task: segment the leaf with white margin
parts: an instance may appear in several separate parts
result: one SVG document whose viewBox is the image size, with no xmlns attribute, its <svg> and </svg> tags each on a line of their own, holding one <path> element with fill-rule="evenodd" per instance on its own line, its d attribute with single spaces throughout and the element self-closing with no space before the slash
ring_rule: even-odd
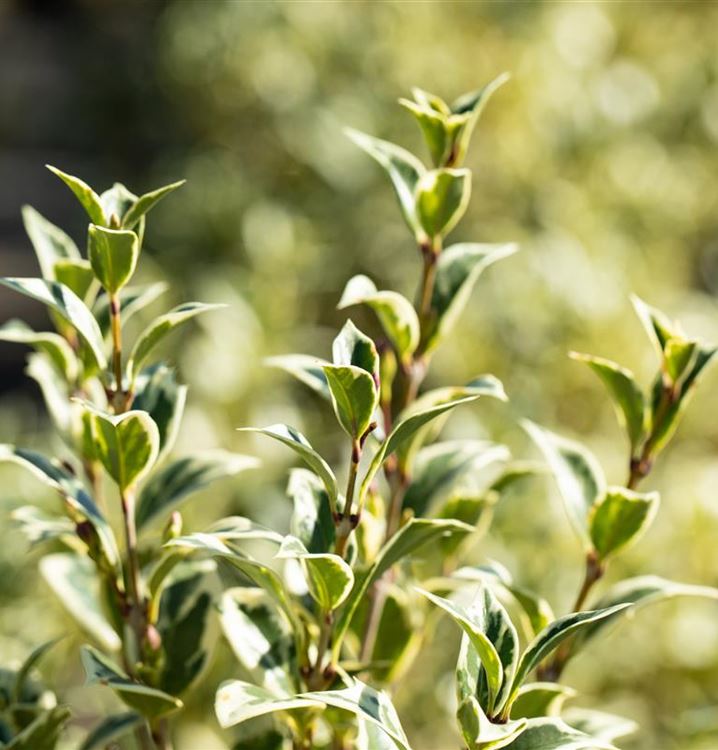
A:
<svg viewBox="0 0 718 750">
<path fill-rule="evenodd" d="M 605 494 L 606 482 L 602 469 L 593 455 L 581 444 L 558 435 L 527 420 L 523 420 L 522 425 L 526 431 L 543 453 L 555 480 L 572 525 L 588 550 L 591 546 L 589 527 L 589 518 L 597 501 Z"/>
<path fill-rule="evenodd" d="M 260 433 L 283 443 L 299 455 L 307 466 L 322 480 L 329 495 L 332 508 L 334 509 L 338 495 L 338 488 L 337 481 L 331 469 L 324 459 L 313 448 L 307 439 L 297 430 L 285 424 L 276 424 L 263 428 L 237 428 L 241 431 Z"/>
<path fill-rule="evenodd" d="M 611 743 L 590 736 L 571 727 L 560 718 L 550 718 L 529 719 L 527 726 L 513 742 L 505 746 L 506 750 L 617 750 Z"/>
<path fill-rule="evenodd" d="M 420 326 L 416 312 L 412 304 L 402 295 L 393 291 L 379 291 L 373 281 L 365 275 L 357 275 L 350 279 L 345 288 L 337 308 L 343 309 L 352 305 L 365 304 L 374 310 L 387 336 L 394 346 L 402 359 L 407 359 L 418 347 L 420 336 Z"/>
<path fill-rule="evenodd" d="M 386 734 L 403 750 L 411 750 L 409 743 L 396 711 L 388 695 L 382 691 L 378 691 L 355 678 L 350 686 L 342 689 L 300 694 L 301 698 L 319 701 L 327 705 L 348 711 L 360 718 L 372 723 Z"/>
<path fill-rule="evenodd" d="M 21 320 L 13 319 L 0 326 L 0 340 L 9 342 L 26 344 L 47 355 L 55 367 L 68 382 L 73 382 L 78 375 L 79 365 L 77 357 L 66 339 L 58 334 L 51 332 L 35 332 Z"/>
<path fill-rule="evenodd" d="M 96 363 L 101 370 L 107 366 L 107 358 L 105 354 L 103 337 L 97 322 L 90 311 L 81 299 L 70 289 L 61 283 L 38 278 L 1 278 L 0 282 L 7 287 L 36 300 L 46 305 L 74 328 L 88 345 Z"/>
<path fill-rule="evenodd" d="M 339 555 L 327 553 L 309 553 L 304 545 L 298 538 L 287 535 L 275 557 L 282 559 L 297 559 L 301 562 L 310 594 L 320 606 L 323 612 L 332 611 L 342 604 L 350 592 L 354 584 L 354 575 L 350 566 Z"/>
<path fill-rule="evenodd" d="M 342 642 L 361 600 L 366 594 L 370 585 L 397 562 L 415 552 L 425 545 L 447 536 L 460 535 L 464 536 L 474 532 L 473 527 L 458 521 L 433 519 L 411 519 L 384 545 L 371 567 L 365 572 L 357 576 L 356 582 L 335 623 L 334 632 L 333 653 L 336 659 L 339 655 Z"/>
<path fill-rule="evenodd" d="M 319 358 L 302 354 L 289 354 L 269 357 L 264 360 L 264 365 L 285 371 L 326 399 L 330 400 L 330 393 L 323 367 L 331 363 Z"/>
<path fill-rule="evenodd" d="M 323 703 L 310 697 L 294 696 L 279 696 L 263 687 L 239 680 L 231 680 L 221 684 L 215 699 L 215 712 L 219 723 L 222 728 L 227 728 L 257 717 L 277 712 L 313 708 L 323 708 Z"/>
<path fill-rule="evenodd" d="M 639 725 L 633 720 L 605 712 L 582 708 L 572 707 L 563 712 L 562 717 L 570 726 L 593 737 L 610 742 L 638 731 Z"/>
<path fill-rule="evenodd" d="M 353 142 L 378 162 L 387 173 L 394 187 L 405 220 L 410 229 L 417 235 L 421 230 L 416 212 L 415 193 L 417 183 L 426 170 L 423 164 L 409 151 L 389 142 L 368 135 L 353 129 L 347 128 L 345 132 Z"/>
<path fill-rule="evenodd" d="M 84 630 L 104 649 L 111 652 L 117 652 L 121 649 L 122 643 L 119 637 L 106 618 L 101 606 L 95 567 L 87 557 L 69 553 L 56 553 L 41 558 L 39 565 L 41 574 L 69 614 L 73 616 Z"/>
<path fill-rule="evenodd" d="M 465 307 L 475 285 L 483 271 L 495 262 L 513 255 L 519 249 L 515 243 L 494 244 L 461 243 L 445 248 L 439 256 L 436 267 L 436 277 L 431 299 L 431 315 L 423 334 L 422 350 L 429 352 L 433 350 L 449 332 Z"/>
<path fill-rule="evenodd" d="M 159 452 L 159 428 L 146 411 L 133 410 L 117 415 L 108 415 L 96 409 L 89 404 L 85 404 L 90 419 L 97 457 L 122 491 L 126 490 L 142 478 L 153 467 Z"/>
<path fill-rule="evenodd" d="M 204 312 L 220 309 L 225 306 L 218 304 L 207 304 L 196 302 L 188 302 L 180 305 L 155 319 L 139 336 L 134 345 L 129 357 L 128 368 L 132 382 L 136 378 L 142 366 L 154 347 L 165 337 L 176 328 L 187 321 Z"/>
</svg>

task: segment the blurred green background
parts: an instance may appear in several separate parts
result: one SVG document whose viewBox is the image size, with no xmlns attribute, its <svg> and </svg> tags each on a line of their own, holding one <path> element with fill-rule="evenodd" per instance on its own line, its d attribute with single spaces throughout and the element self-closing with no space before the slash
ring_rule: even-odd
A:
<svg viewBox="0 0 718 750">
<path fill-rule="evenodd" d="M 267 468 L 204 492 L 186 515 L 194 526 L 233 511 L 286 529 L 290 509 L 283 492 L 291 457 L 283 450 L 235 433 L 235 426 L 283 421 L 297 426 L 338 465 L 346 452 L 327 407 L 306 390 L 262 366 L 262 357 L 288 351 L 328 356 L 331 339 L 346 316 L 334 310 L 345 281 L 354 273 L 367 272 L 380 286 L 414 294 L 420 263 L 383 173 L 344 138 L 342 127 L 349 124 L 423 153 L 418 128 L 395 102 L 415 84 L 450 99 L 508 70 L 513 80 L 494 97 L 477 129 L 467 163 L 474 171 L 472 204 L 451 240 L 518 241 L 522 251 L 483 276 L 456 333 L 435 358 L 428 384 L 462 383 L 481 371 L 501 377 L 512 401 L 506 406 L 482 402 L 453 416 L 446 433 L 507 441 L 518 457 L 534 456 L 516 421 L 525 416 L 586 441 L 601 459 L 612 482 L 623 482 L 627 450 L 599 381 L 565 354 L 573 349 L 610 357 L 632 368 L 646 384 L 657 362 L 628 301 L 632 291 L 681 320 L 688 332 L 718 342 L 718 2 L 285 2 L 6 0 L 0 4 L 0 274 L 35 275 L 35 259 L 20 222 L 20 205 L 30 203 L 84 244 L 84 218 L 71 196 L 42 166 L 48 161 L 102 189 L 118 180 L 137 193 L 186 176 L 189 184 L 152 212 L 141 274 L 147 279 L 170 277 L 171 289 L 158 311 L 186 298 L 226 302 L 230 307 L 173 339 L 165 351 L 192 387 L 178 452 L 218 446 L 262 455 Z M 681 600 L 645 609 L 574 661 L 565 676 L 588 704 L 630 716 L 643 725 L 640 734 L 622 744 L 629 750 L 714 750 L 718 745 L 718 614 L 715 603 Z M 686 582 L 718 585 L 718 374 L 709 372 L 671 448 L 645 486 L 662 491 L 662 510 L 652 531 L 614 566 L 608 578 L 652 572 Z M 563 612 L 571 603 L 581 576 L 581 553 L 549 481 L 527 481 L 500 504 L 492 534 L 475 549 L 475 560 L 496 558 Z M 41 639 L 73 629 L 37 575 L 24 541 L 3 522 L 0 538 L 0 659 L 9 664 Z M 444 750 L 456 746 L 449 699 L 459 632 L 446 622 L 394 697 L 417 750 Z M 23 377 L 23 350 L 0 344 L 0 441 L 47 447 L 54 444 L 36 386 Z M 231 659 L 223 651 L 180 730 L 178 746 L 192 750 L 228 747 L 208 708 L 217 681 L 232 674 Z M 104 698 L 82 687 L 75 637 L 63 642 L 46 672 L 86 726 Z M 1 516 L 20 504 L 55 502 L 19 470 L 1 468 Z M 37 327 L 46 322 L 40 307 L 2 290 L 0 320 L 21 316 Z M 371 330 L 372 318 L 356 313 L 357 323 Z"/>
</svg>

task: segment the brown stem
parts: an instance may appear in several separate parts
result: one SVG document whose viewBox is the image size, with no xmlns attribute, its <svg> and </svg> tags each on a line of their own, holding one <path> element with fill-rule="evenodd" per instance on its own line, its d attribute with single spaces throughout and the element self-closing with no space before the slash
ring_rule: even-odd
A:
<svg viewBox="0 0 718 750">
<path fill-rule="evenodd" d="M 310 690 L 320 690 L 326 687 L 327 682 L 333 678 L 334 674 L 333 665 L 330 664 L 326 669 L 322 667 L 331 642 L 334 619 L 332 611 L 328 611 L 323 614 L 321 623 L 315 663 L 307 680 L 307 685 Z"/>
<path fill-rule="evenodd" d="M 146 722 L 141 723 L 134 731 L 135 738 L 138 746 L 141 750 L 156 750 L 156 746 L 151 733 L 149 726 Z"/>
<path fill-rule="evenodd" d="M 157 749 L 158 750 L 172 750 L 172 744 L 169 733 L 169 726 L 168 721 L 165 717 L 156 721 L 152 729 L 152 737 Z"/>
</svg>

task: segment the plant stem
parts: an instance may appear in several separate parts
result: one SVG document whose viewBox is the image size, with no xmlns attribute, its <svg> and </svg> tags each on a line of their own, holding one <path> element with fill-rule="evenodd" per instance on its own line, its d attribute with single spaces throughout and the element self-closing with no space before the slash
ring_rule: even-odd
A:
<svg viewBox="0 0 718 750">
<path fill-rule="evenodd" d="M 323 669 L 323 663 L 331 641 L 334 620 L 332 611 L 324 611 L 321 623 L 315 663 L 309 676 L 307 681 L 309 690 L 319 690 L 325 687 L 327 679 L 333 677 L 333 665 L 328 666 L 329 674 L 325 675 L 326 670 Z"/>
<path fill-rule="evenodd" d="M 152 730 L 152 737 L 157 749 L 158 750 L 172 750 L 172 744 L 169 735 L 169 727 L 167 718 L 162 718 L 157 721 Z"/>
<path fill-rule="evenodd" d="M 121 304 L 118 295 L 112 293 L 109 300 L 112 340 L 113 347 L 112 356 L 112 360 L 115 383 L 115 394 L 114 403 L 115 411 L 123 411 L 122 357 L 121 311 Z"/>
<path fill-rule="evenodd" d="M 134 730 L 135 739 L 140 750 L 156 750 L 156 746 L 151 733 L 149 726 L 146 722 L 144 722 Z"/>
<path fill-rule="evenodd" d="M 349 537 L 358 523 L 358 517 L 352 514 L 352 505 L 354 497 L 359 465 L 361 458 L 363 438 L 353 441 L 345 499 L 342 512 L 336 514 L 335 521 L 336 530 L 335 549 L 335 554 L 344 557 Z M 368 435 L 372 428 L 365 434 Z"/>
</svg>

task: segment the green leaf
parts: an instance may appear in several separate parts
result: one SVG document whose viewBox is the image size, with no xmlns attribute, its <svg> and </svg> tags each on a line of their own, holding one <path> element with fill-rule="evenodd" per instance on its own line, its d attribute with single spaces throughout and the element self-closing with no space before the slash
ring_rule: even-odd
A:
<svg viewBox="0 0 718 750">
<path fill-rule="evenodd" d="M 277 695 L 266 688 L 238 680 L 233 680 L 222 683 L 216 695 L 215 704 L 215 711 L 220 726 L 226 728 L 237 725 L 253 718 L 277 712 L 311 708 L 323 708 L 323 703 L 311 697 Z"/>
<path fill-rule="evenodd" d="M 419 126 L 430 153 L 434 165 L 440 167 L 444 164 L 450 150 L 450 144 L 447 131 L 446 114 L 437 111 L 427 104 L 419 103 L 401 98 L 398 102 L 414 116 Z"/>
<path fill-rule="evenodd" d="M 283 424 L 277 424 L 262 428 L 239 428 L 240 431 L 255 432 L 263 434 L 285 444 L 298 454 L 304 462 L 322 481 L 328 493 L 332 509 L 335 507 L 338 495 L 337 481 L 332 471 L 326 462 L 312 447 L 306 438 L 295 429 Z"/>
<path fill-rule="evenodd" d="M 59 540 L 69 546 L 76 540 L 76 533 L 75 526 L 68 518 L 46 514 L 35 506 L 22 506 L 14 510 L 11 515 L 12 521 L 28 541 L 31 547 L 52 541 Z"/>
<path fill-rule="evenodd" d="M 8 742 L 2 746 L 4 750 L 55 750 L 61 734 L 71 715 L 71 711 L 66 706 L 57 706 L 47 710 L 42 711 L 40 715 Z"/>
<path fill-rule="evenodd" d="M 580 444 L 557 435 L 525 419 L 522 423 L 526 431 L 542 452 L 553 475 L 570 520 L 575 530 L 586 546 L 590 547 L 589 520 L 594 506 L 605 492 L 605 478 L 601 468 L 594 456 Z"/>
<path fill-rule="evenodd" d="M 413 306 L 404 296 L 392 291 L 378 291 L 374 283 L 366 275 L 358 275 L 350 279 L 345 288 L 337 308 L 342 309 L 355 304 L 366 304 L 374 310 L 388 338 L 395 348 L 400 358 L 406 360 L 416 349 L 419 343 L 420 333 L 419 321 Z"/>
<path fill-rule="evenodd" d="M 147 285 L 135 286 L 127 286 L 120 289 L 119 296 L 123 326 L 138 311 L 149 305 L 168 289 L 168 285 L 162 281 Z M 93 307 L 93 312 L 104 337 L 109 336 L 111 329 L 111 323 L 109 299 L 108 295 L 102 294 L 97 299 Z"/>
<path fill-rule="evenodd" d="M 145 475 L 155 463 L 159 450 L 160 440 L 158 427 L 146 411 L 133 410 L 116 416 L 107 415 L 88 406 L 89 416 L 95 445 L 96 455 L 112 478 L 118 485 L 121 491 L 125 491 Z"/>
<path fill-rule="evenodd" d="M 631 300 L 635 310 L 647 334 L 653 343 L 661 359 L 663 359 L 664 351 L 669 340 L 675 338 L 681 338 L 680 332 L 672 321 L 660 311 L 648 305 L 635 295 L 631 295 Z"/>
<path fill-rule="evenodd" d="M 637 452 L 645 436 L 646 420 L 646 405 L 643 393 L 637 384 L 632 372 L 607 359 L 573 352 L 570 356 L 577 361 L 585 362 L 599 377 L 603 381 L 613 400 L 620 421 L 628 436 L 633 454 Z"/>
<path fill-rule="evenodd" d="M 95 280 L 95 275 L 89 262 L 83 259 L 79 260 L 62 259 L 55 262 L 54 269 L 54 274 L 56 281 L 68 287 L 79 297 L 84 300 L 87 295 Z"/>
<path fill-rule="evenodd" d="M 112 652 L 119 651 L 122 645 L 119 637 L 106 618 L 102 608 L 95 566 L 89 558 L 71 553 L 56 553 L 41 558 L 39 565 L 42 576 L 68 612 L 93 639 L 105 649 Z"/>
<path fill-rule="evenodd" d="M 451 104 L 450 110 L 454 118 L 463 115 L 467 117 L 465 122 L 460 121 L 454 135 L 455 143 L 453 147 L 454 159 L 452 163 L 461 163 L 468 149 L 469 142 L 476 124 L 485 106 L 495 91 L 510 79 L 509 73 L 502 73 L 480 89 L 463 95 Z"/>
<path fill-rule="evenodd" d="M 280 616 L 272 605 L 270 597 L 265 591 L 248 588 L 235 588 L 225 592 L 220 603 L 220 625 L 237 659 L 250 674 L 254 682 L 276 694 L 292 694 L 299 688 L 294 678 L 297 673 L 296 656 L 293 638 L 286 620 Z"/>
<path fill-rule="evenodd" d="M 136 514 L 138 530 L 160 517 L 164 518 L 191 494 L 200 490 L 219 479 L 235 476 L 244 471 L 259 466 L 259 460 L 252 457 L 218 450 L 197 453 L 173 461 L 155 473 L 145 484 L 139 493 Z"/>
<path fill-rule="evenodd" d="M 505 463 L 510 457 L 507 447 L 481 440 L 456 440 L 436 443 L 422 449 L 418 452 L 413 465 L 412 480 L 405 495 L 403 507 L 412 509 L 418 517 L 434 512 L 437 502 L 447 498 L 465 476 Z"/>
<path fill-rule="evenodd" d="M 179 695 L 186 691 L 198 678 L 209 659 L 209 647 L 207 636 L 210 613 L 213 607 L 213 593 L 208 586 L 207 563 L 184 563 L 173 570 L 172 579 L 162 590 L 157 628 L 160 633 L 164 657 L 163 668 L 156 686 L 171 695 Z M 211 569 L 216 569 L 212 562 Z"/>
<path fill-rule="evenodd" d="M 687 372 L 694 361 L 698 347 L 698 342 L 694 341 L 672 338 L 666 342 L 664 353 L 665 368 L 672 382 L 677 383 L 686 372 Z"/>
<path fill-rule="evenodd" d="M 448 334 L 465 308 L 475 284 L 484 270 L 495 262 L 514 254 L 518 248 L 514 243 L 494 244 L 460 243 L 451 246 L 442 251 L 437 261 L 435 281 L 431 299 L 431 315 L 423 335 L 423 350 L 432 351 Z"/>
<path fill-rule="evenodd" d="M 111 715 L 102 720 L 86 737 L 79 750 L 103 750 L 125 736 L 144 723 L 144 720 L 140 714 L 135 712 L 126 712 L 119 714 Z"/>
<path fill-rule="evenodd" d="M 388 695 L 382 691 L 378 691 L 354 678 L 353 683 L 348 687 L 341 689 L 301 694 L 301 698 L 318 701 L 324 704 L 350 712 L 356 716 L 373 724 L 387 735 L 403 750 L 411 750 L 409 743 L 396 711 Z"/>
<path fill-rule="evenodd" d="M 513 721 L 509 720 L 503 723 L 494 723 L 490 721 L 484 712 L 475 696 L 471 694 L 460 701 L 457 710 L 457 718 L 463 736 L 468 747 L 472 750 L 497 750 L 508 746 L 525 728 L 528 722 L 524 719 Z M 462 639 L 462 644 L 469 644 L 468 638 L 465 634 Z"/>
<path fill-rule="evenodd" d="M 434 595 L 422 589 L 418 589 L 420 593 L 451 616 L 466 634 L 480 658 L 488 689 L 486 708 L 491 714 L 495 710 L 500 710 L 511 686 L 512 677 L 518 663 L 519 653 L 518 635 L 505 610 L 488 587 L 482 587 L 469 609 L 457 603 Z"/>
<path fill-rule="evenodd" d="M 248 540 L 261 540 L 279 546 L 284 539 L 282 535 L 260 524 L 256 523 L 245 517 L 239 516 L 231 516 L 218 520 L 209 526 L 206 533 L 224 542 L 236 542 Z"/>
<path fill-rule="evenodd" d="M 669 441 L 674 433 L 693 396 L 701 374 L 714 360 L 718 347 L 698 344 L 697 350 L 688 370 L 683 374 L 677 397 L 673 399 L 664 411 L 661 401 L 663 387 L 663 379 L 660 373 L 654 385 L 652 410 L 653 414 L 653 432 L 651 436 L 652 457 L 655 457 L 665 446 Z"/>
<path fill-rule="evenodd" d="M 296 616 L 282 580 L 274 570 L 230 548 L 222 541 L 221 536 L 208 533 L 197 533 L 171 540 L 164 546 L 174 551 L 200 552 L 224 561 L 238 570 L 256 586 L 266 591 L 280 608 L 299 633 L 303 627 Z"/>
<path fill-rule="evenodd" d="M 570 636 L 600 621 L 608 621 L 632 605 L 620 604 L 615 606 L 588 611 L 572 613 L 558 619 L 541 631 L 527 647 L 521 658 L 514 678 L 512 694 L 509 698 L 510 704 L 530 672 L 557 647 Z"/>
<path fill-rule="evenodd" d="M 365 371 L 375 379 L 379 376 L 379 358 L 376 347 L 372 339 L 358 329 L 351 320 L 347 320 L 345 324 L 333 342 L 332 350 L 333 360 L 333 365 L 359 368 Z"/>
<path fill-rule="evenodd" d="M 517 696 L 511 707 L 511 718 L 515 719 L 522 718 L 534 718 L 559 716 L 562 712 L 562 707 L 566 700 L 576 696 L 576 691 L 569 687 L 557 683 L 543 682 L 524 684 L 518 691 Z"/>
<path fill-rule="evenodd" d="M 290 530 L 292 534 L 300 539 L 309 552 L 318 553 L 328 552 L 333 547 L 335 540 L 335 529 L 330 500 L 325 488 L 320 479 L 313 473 L 304 469 L 293 469 L 290 474 L 290 478 L 287 493 L 292 499 L 294 508 L 290 524 Z"/>
<path fill-rule="evenodd" d="M 46 353 L 59 373 L 69 382 L 74 381 L 78 374 L 79 364 L 76 356 L 69 344 L 62 336 L 51 332 L 36 332 L 20 320 L 12 319 L 0 326 L 0 340 L 10 342 L 27 344 L 39 351 Z"/>
<path fill-rule="evenodd" d="M 132 229 L 148 211 L 152 209 L 161 199 L 178 188 L 185 184 L 186 180 L 182 180 L 167 185 L 145 194 L 138 198 L 122 217 L 123 228 Z"/>
<path fill-rule="evenodd" d="M 301 541 L 297 537 L 287 536 L 282 544 L 276 557 L 282 559 L 298 559 L 302 566 L 310 594 L 319 605 L 324 613 L 332 611 L 341 605 L 349 594 L 354 584 L 354 575 L 350 566 L 338 555 L 326 553 L 309 553 Z"/>
<path fill-rule="evenodd" d="M 98 535 L 104 555 L 109 565 L 115 569 L 119 569 L 119 555 L 113 532 L 104 516 L 78 479 L 70 473 L 56 459 L 49 459 L 42 454 L 8 445 L 0 445 L 0 461 L 9 461 L 20 465 L 29 470 L 39 479 L 61 495 L 69 508 L 71 518 L 75 521 L 84 520 L 90 523 Z"/>
<path fill-rule="evenodd" d="M 81 255 L 74 241 L 62 230 L 50 222 L 31 206 L 25 205 L 22 209 L 22 217 L 25 229 L 36 253 L 43 277 L 47 280 L 57 280 L 55 276 L 55 266 L 58 261 L 67 260 L 80 261 Z"/>
<path fill-rule="evenodd" d="M 31 671 L 33 670 L 51 648 L 59 642 L 60 638 L 55 638 L 35 647 L 19 668 L 16 674 L 13 692 L 13 701 L 17 703 L 21 701 L 25 686 L 30 676 Z"/>
<path fill-rule="evenodd" d="M 78 178 L 65 173 L 58 169 L 50 165 L 46 165 L 49 170 L 63 181 L 72 191 L 85 210 L 93 223 L 99 225 L 104 226 L 107 222 L 100 197 L 85 182 Z"/>
<path fill-rule="evenodd" d="M 346 601 L 335 624 L 333 649 L 335 656 L 339 655 L 341 644 L 359 604 L 373 582 L 400 560 L 407 557 L 426 545 L 440 539 L 457 535 L 464 536 L 473 532 L 473 527 L 454 520 L 422 519 L 411 519 L 390 539 L 380 551 L 371 567 L 363 575 L 358 577 L 353 589 Z"/>
<path fill-rule="evenodd" d="M 309 387 L 321 396 L 329 400 L 330 394 L 323 367 L 329 363 L 324 360 L 307 355 L 299 354 L 290 354 L 270 357 L 264 360 L 265 365 L 285 371 Z"/>
<path fill-rule="evenodd" d="M 594 604 L 598 608 L 607 608 L 629 604 L 633 605 L 631 611 L 633 615 L 638 609 L 650 604 L 681 596 L 687 596 L 718 600 L 718 588 L 674 582 L 657 576 L 647 575 L 626 579 L 614 585 Z M 599 633 L 608 622 L 602 620 L 598 620 L 582 630 L 577 639 L 577 643 L 587 641 Z"/>
<path fill-rule="evenodd" d="M 347 366 L 326 365 L 323 369 L 327 380 L 336 417 L 344 431 L 355 441 L 359 440 L 369 428 L 379 401 L 379 392 L 374 378 L 365 370 L 359 367 Z"/>
<path fill-rule="evenodd" d="M 446 235 L 455 227 L 465 212 L 470 198 L 471 188 L 470 171 L 466 169 L 434 169 L 423 174 L 416 185 L 415 190 L 416 210 L 420 225 L 428 237 L 432 238 Z"/>
<path fill-rule="evenodd" d="M 610 487 L 594 507 L 589 520 L 591 540 L 600 557 L 604 559 L 622 549 L 637 539 L 650 525 L 654 519 L 659 505 L 659 493 L 638 493 L 619 487 Z"/>
<path fill-rule="evenodd" d="M 108 293 L 115 294 L 128 283 L 135 271 L 140 252 L 140 243 L 137 235 L 130 231 L 109 229 L 91 224 L 88 230 L 88 255 L 94 274 Z"/>
<path fill-rule="evenodd" d="M 155 346 L 178 326 L 199 314 L 207 311 L 221 308 L 224 305 L 208 304 L 189 302 L 178 306 L 169 312 L 155 319 L 139 336 L 131 352 L 128 364 L 132 379 L 136 377 L 145 360 Z"/>
<path fill-rule="evenodd" d="M 500 383 L 491 376 L 485 376 L 464 387 L 435 389 L 423 395 L 408 409 L 400 415 L 397 422 L 391 432 L 382 443 L 373 458 L 361 484 L 359 495 L 361 504 L 377 472 L 386 459 L 403 446 L 423 427 L 433 420 L 460 405 L 472 402 L 481 396 L 486 395 L 502 399 L 506 398 Z"/>
<path fill-rule="evenodd" d="M 560 718 L 543 718 L 531 719 L 522 733 L 510 744 L 505 746 L 506 750 L 617 750 L 612 744 L 590 736 L 571 727 Z"/>
<path fill-rule="evenodd" d="M 175 371 L 166 365 L 159 363 L 143 370 L 135 383 L 135 394 L 132 405 L 134 409 L 147 412 L 158 427 L 160 448 L 156 463 L 160 463 L 173 447 L 176 439 L 184 410 L 187 393 L 187 386 L 177 384 Z"/>
<path fill-rule="evenodd" d="M 564 721 L 575 729 L 593 737 L 609 742 L 634 733 L 638 731 L 639 727 L 637 723 L 629 719 L 600 711 L 582 708 L 569 708 L 563 715 Z"/>
<path fill-rule="evenodd" d="M 59 283 L 36 278 L 3 278 L 0 282 L 9 288 L 41 302 L 46 305 L 74 328 L 89 346 L 95 361 L 100 369 L 104 369 L 108 363 L 105 355 L 103 337 L 96 321 L 92 314 L 79 297 L 67 287 Z"/>
<path fill-rule="evenodd" d="M 416 213 L 415 198 L 415 190 L 420 178 L 426 171 L 422 163 L 412 154 L 406 150 L 393 144 L 367 135 L 352 129 L 347 129 L 346 132 L 352 141 L 379 163 L 387 173 L 394 187 L 405 221 L 414 234 L 418 234 L 420 228 Z"/>
<path fill-rule="evenodd" d="M 156 718 L 182 708 L 183 704 L 181 700 L 162 691 L 132 680 L 122 669 L 106 656 L 90 646 L 82 646 L 81 651 L 81 660 L 86 673 L 86 685 L 100 684 L 108 686 L 129 706 L 148 718 Z"/>
<path fill-rule="evenodd" d="M 117 225 L 121 224 L 121 219 L 130 207 L 137 200 L 137 196 L 128 189 L 125 185 L 115 182 L 112 187 L 106 190 L 100 195 L 100 199 L 108 224 Z M 138 232 L 139 236 L 143 233 Z"/>
</svg>

